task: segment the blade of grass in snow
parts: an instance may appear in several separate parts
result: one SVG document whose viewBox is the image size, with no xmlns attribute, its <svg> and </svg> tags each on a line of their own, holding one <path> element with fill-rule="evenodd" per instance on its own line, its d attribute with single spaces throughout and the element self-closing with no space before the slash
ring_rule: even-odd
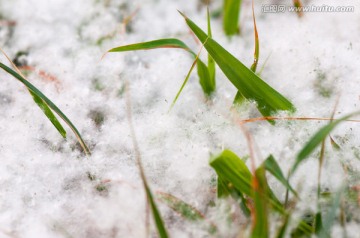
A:
<svg viewBox="0 0 360 238">
<path fill-rule="evenodd" d="M 254 0 L 252 2 L 252 13 L 254 29 L 254 40 L 255 44 L 254 57 L 254 61 L 252 65 L 251 64 L 251 69 L 255 74 L 256 72 L 256 71 L 259 59 L 259 40 L 258 33 L 257 29 L 255 16 L 254 9 Z M 244 98 L 242 94 L 238 91 L 236 95 L 234 100 L 234 104 L 236 104 L 241 105 L 244 100 Z"/>
<path fill-rule="evenodd" d="M 127 45 L 114 48 L 111 49 L 107 52 L 123 52 L 128 51 L 143 50 L 147 50 L 163 48 L 176 48 L 183 49 L 189 52 L 195 57 L 195 53 L 183 42 L 177 39 L 173 38 L 168 38 L 170 39 L 163 39 L 145 42 Z"/>
<path fill-rule="evenodd" d="M 339 210 L 342 195 L 345 191 L 344 186 L 342 186 L 336 193 L 329 210 L 324 217 L 323 222 L 323 229 L 319 231 L 319 237 L 322 238 L 326 238 L 330 237 L 329 234 L 331 234 L 331 229 L 335 220 L 337 213 L 338 208 Z"/>
<path fill-rule="evenodd" d="M 265 169 L 261 166 L 256 170 L 255 175 L 252 182 L 254 193 L 254 209 L 255 209 L 253 217 L 253 223 L 252 227 L 251 238 L 269 238 L 268 204 L 267 191 L 268 189 L 265 174 Z"/>
<path fill-rule="evenodd" d="M 227 184 L 230 183 L 240 192 L 249 196 L 253 196 L 252 195 L 251 181 L 252 177 L 251 173 L 244 162 L 232 152 L 228 150 L 224 150 L 220 155 L 215 157 L 210 160 L 210 164 L 216 172 L 223 182 Z"/>
<path fill-rule="evenodd" d="M 172 109 L 180 95 L 182 91 L 186 84 L 187 83 L 192 71 L 194 68 L 197 62 L 200 62 L 199 57 L 202 47 L 199 52 L 196 56 L 194 61 L 187 74 L 184 81 L 174 99 L 169 109 L 169 111 Z M 200 68 L 200 70 L 198 71 L 199 77 L 203 75 L 206 76 L 206 73 L 208 76 L 208 70 L 203 68 L 206 67 L 202 61 L 199 65 L 198 63 L 198 69 Z M 201 82 L 201 77 L 200 80 Z M 200 64 L 201 66 L 199 66 Z"/>
<path fill-rule="evenodd" d="M 242 195 L 246 195 L 253 198 L 252 175 L 250 171 L 245 164 L 237 155 L 232 152 L 228 150 L 224 150 L 219 156 L 213 157 L 210 161 L 210 165 L 216 172 L 221 182 L 229 187 L 233 188 Z M 269 201 L 275 210 L 281 213 L 284 213 L 282 206 L 271 190 L 270 187 L 267 192 L 267 196 L 269 197 Z M 229 188 L 228 191 L 232 191 Z"/>
<path fill-rule="evenodd" d="M 255 44 L 254 57 L 254 61 L 251 67 L 251 70 L 255 73 L 256 71 L 259 59 L 259 38 L 257 28 L 255 15 L 254 10 L 254 0 L 252 2 L 252 13 L 254 29 L 254 38 Z"/>
<path fill-rule="evenodd" d="M 205 221 L 205 219 L 204 215 L 192 206 L 178 198 L 170 194 L 164 193 L 159 191 L 156 195 L 157 199 L 162 202 L 169 206 L 169 207 L 184 218 L 190 221 Z M 216 231 L 217 227 L 213 224 L 209 222 L 211 228 L 209 229 L 213 232 L 212 233 Z"/>
<path fill-rule="evenodd" d="M 58 131 L 63 138 L 66 138 L 66 132 L 64 128 L 63 128 L 61 124 L 56 117 L 52 112 L 48 105 L 38 96 L 35 93 L 28 89 L 29 93 L 31 94 L 34 101 L 40 108 L 46 116 Z M 24 76 L 16 65 L 0 47 L 0 50 L 10 63 L 15 70 L 22 78 L 26 79 L 26 77 Z M 18 52 L 16 56 L 18 57 L 27 53 L 23 52 Z"/>
<path fill-rule="evenodd" d="M 264 162 L 263 164 L 264 168 L 268 171 L 276 178 L 288 189 L 297 197 L 298 197 L 297 193 L 292 187 L 284 176 L 282 172 L 280 167 L 273 156 L 271 154 Z"/>
<path fill-rule="evenodd" d="M 336 126 L 342 122 L 347 120 L 352 117 L 360 113 L 360 112 L 356 112 L 333 121 L 320 129 L 308 142 L 299 153 L 293 166 L 292 165 L 291 173 L 293 173 L 297 168 L 299 164 L 303 161 L 315 150 L 317 146 L 319 146 L 322 142 Z"/>
<path fill-rule="evenodd" d="M 34 101 L 40 108 L 46 116 L 51 122 L 61 135 L 64 138 L 66 138 L 66 132 L 56 117 L 52 112 L 48 105 L 38 96 L 36 94 L 29 90 L 29 91 L 32 96 Z"/>
<path fill-rule="evenodd" d="M 282 110 L 294 111 L 295 109 L 292 103 L 262 80 L 238 60 L 215 41 L 207 36 L 199 27 L 183 14 L 180 12 L 185 19 L 187 24 L 203 44 L 206 49 L 227 77 L 245 98 L 256 101 L 259 111 L 265 116 L 269 116 L 273 113 Z"/>
<path fill-rule="evenodd" d="M 208 70 L 209 74 L 210 82 L 212 86 L 213 90 L 214 91 L 216 87 L 215 72 L 216 68 L 215 66 L 215 62 L 211 56 L 212 55 L 208 54 Z M 211 39 L 212 37 L 211 22 L 210 17 L 209 8 L 207 8 L 207 19 L 208 31 L 208 35 Z"/>
<path fill-rule="evenodd" d="M 284 218 L 283 222 L 279 228 L 275 237 L 278 238 L 284 238 L 286 233 L 286 230 L 288 226 L 290 218 L 290 215 L 285 215 Z"/>
<path fill-rule="evenodd" d="M 141 179 L 142 179 L 143 184 L 147 199 L 147 200 L 150 204 L 150 206 L 156 226 L 158 231 L 159 237 L 163 238 L 167 238 L 168 237 L 168 233 L 166 229 L 163 221 L 159 211 L 155 202 L 151 191 L 148 185 L 147 178 L 146 180 L 145 172 L 143 168 L 139 146 L 137 141 L 134 127 L 132 119 L 132 113 L 130 96 L 128 84 L 126 82 L 126 105 L 127 117 L 130 129 L 132 141 L 134 149 L 136 160 L 139 170 Z M 147 236 L 149 235 L 148 233 Z"/>
<path fill-rule="evenodd" d="M 223 7 L 223 28 L 225 32 L 226 35 L 231 36 L 236 34 L 239 30 L 238 24 L 240 12 L 241 0 L 224 0 Z"/>
<path fill-rule="evenodd" d="M 175 97 L 170 107 L 169 112 L 176 102 L 187 82 L 196 64 L 197 64 L 197 68 L 201 86 L 203 90 L 206 95 L 210 95 L 215 89 L 215 84 L 213 83 L 209 73 L 209 71 L 205 64 L 199 59 L 199 54 L 195 54 L 185 43 L 180 40 L 173 38 L 169 38 L 167 39 L 163 39 L 133 44 L 118 47 L 110 49 L 108 52 L 121 52 L 141 50 L 146 50 L 166 48 L 177 48 L 185 50 L 189 52 L 195 59 L 186 76 L 183 83 Z"/>
<path fill-rule="evenodd" d="M 73 124 L 61 110 L 49 99 L 40 91 L 23 77 L 13 70 L 5 65 L 1 63 L 0 62 L 0 67 L 7 72 L 17 79 L 22 83 L 34 94 L 44 102 L 49 107 L 60 117 L 65 121 L 72 130 L 77 138 L 84 151 L 87 155 L 90 155 L 90 151 L 83 140 L 80 134 L 76 128 Z"/>
<path fill-rule="evenodd" d="M 190 205 L 170 194 L 164 193 L 157 193 L 157 199 L 167 205 L 176 212 L 185 218 L 191 221 L 203 220 L 204 216 L 197 210 Z"/>
</svg>

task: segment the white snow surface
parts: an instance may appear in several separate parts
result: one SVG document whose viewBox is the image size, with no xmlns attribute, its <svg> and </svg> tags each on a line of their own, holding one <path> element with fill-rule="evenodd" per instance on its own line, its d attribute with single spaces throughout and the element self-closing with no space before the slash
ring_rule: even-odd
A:
<svg viewBox="0 0 360 238">
<path fill-rule="evenodd" d="M 102 55 L 112 47 L 162 38 L 178 37 L 197 51 L 201 48 L 193 39 L 182 17 L 177 13 L 178 8 L 205 30 L 206 24 L 206 9 L 197 1 L 149 0 L 0 0 L 0 12 L 3 19 L 15 21 L 15 27 L 0 26 L 0 45 L 12 59 L 20 51 L 27 51 L 26 63 L 53 76 L 56 80 L 45 79 L 35 72 L 29 74 L 27 78 L 55 103 L 74 123 L 92 150 L 91 158 L 81 152 L 71 131 L 67 126 L 68 139 L 64 140 L 32 100 L 26 88 L 11 76 L 2 71 L 0 75 L 0 237 L 145 237 L 145 197 L 136 161 L 126 114 L 126 98 L 123 92 L 126 81 L 130 89 L 134 125 L 147 178 L 153 192 L 159 191 L 171 194 L 192 205 L 219 226 L 219 237 L 231 237 L 238 233 L 239 226 L 227 224 L 222 205 L 209 207 L 209 201 L 216 201 L 213 181 L 216 175 L 209 165 L 209 158 L 227 148 L 244 158 L 250 154 L 239 120 L 260 116 L 253 103 L 246 105 L 234 116 L 230 109 L 236 90 L 217 67 L 217 91 L 210 102 L 206 101 L 194 72 L 174 108 L 168 113 L 170 105 L 192 63 L 192 59 L 184 50 L 168 49 L 107 54 L 102 60 Z M 330 117 L 338 97 L 339 101 L 335 114 L 337 118 L 360 109 L 360 2 L 356 0 L 336 1 L 332 0 L 324 1 L 305 1 L 305 4 L 349 5 L 355 7 L 355 13 L 307 13 L 301 19 L 294 13 L 261 13 L 261 4 L 282 3 L 278 1 L 256 1 L 255 11 L 260 39 L 260 68 L 265 64 L 261 77 L 295 104 L 297 110 L 291 117 Z M 292 165 L 298 152 L 318 129 L 328 122 L 308 121 L 279 121 L 273 126 L 264 121 L 245 124 L 256 145 L 257 165 L 271 153 L 285 172 Z M 345 122 L 331 134 L 343 150 L 336 152 L 327 140 L 326 162 L 322 178 L 324 187 L 336 191 L 346 176 L 340 165 L 340 160 L 355 171 L 360 171 L 360 128 L 357 123 Z M 212 19 L 213 38 L 249 67 L 253 61 L 254 39 L 250 0 L 244 0 L 241 15 L 241 34 L 230 39 L 223 34 L 221 19 Z M 313 158 L 302 164 L 292 181 L 293 186 L 301 189 L 302 200 L 298 205 L 298 212 L 315 208 L 318 163 L 316 159 L 319 153 L 313 153 Z M 157 203 L 172 237 L 207 237 L 208 233 L 202 225 L 192 225 L 162 203 Z M 285 189 L 272 178 L 268 180 L 279 197 L 284 198 Z M 349 237 L 355 237 L 360 231 L 359 224 L 349 223 Z M 104 116 L 104 122 L 97 127 L 92 118 L 96 111 Z M 134 13 L 129 29 L 125 32 L 122 20 Z M 214 0 L 210 10 L 217 10 L 222 1 Z M 115 34 L 96 45 L 99 38 Z M 320 90 L 331 91 L 327 98 Z M 153 224 L 150 231 L 156 236 L 156 229 Z M 1 63 L 9 64 L 2 56 Z M 207 57 L 204 49 L 201 57 Z M 342 233 L 340 228 L 333 231 Z"/>
</svg>

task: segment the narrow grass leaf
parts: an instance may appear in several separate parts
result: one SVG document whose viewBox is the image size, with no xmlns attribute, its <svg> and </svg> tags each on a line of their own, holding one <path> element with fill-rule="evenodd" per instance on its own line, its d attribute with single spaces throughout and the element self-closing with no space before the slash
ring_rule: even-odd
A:
<svg viewBox="0 0 360 238">
<path fill-rule="evenodd" d="M 259 38 L 257 28 L 255 15 L 254 10 L 254 0 L 252 2 L 252 13 L 254 29 L 254 38 L 255 44 L 254 57 L 254 61 L 251 67 L 251 70 L 255 73 L 256 71 L 259 59 L 259 54 L 260 50 L 259 45 Z"/>
<path fill-rule="evenodd" d="M 345 189 L 343 185 L 337 193 L 336 191 L 336 193 L 331 204 L 330 209 L 324 217 L 323 222 L 323 228 L 319 233 L 319 237 L 322 238 L 326 238 L 330 237 L 329 234 L 331 233 L 331 229 L 334 222 L 336 218 L 337 210 L 339 209 L 342 196 L 342 195 L 345 191 Z"/>
<path fill-rule="evenodd" d="M 180 40 L 173 38 L 169 38 L 165 39 L 161 39 L 152 41 L 144 42 L 133 44 L 122 46 L 110 49 L 108 52 L 123 52 L 128 51 L 143 50 L 147 50 L 163 48 L 176 48 L 183 49 L 189 52 L 194 56 L 195 56 L 194 52 L 183 42 Z"/>
<path fill-rule="evenodd" d="M 216 83 L 215 74 L 216 74 L 215 69 L 216 71 L 215 62 L 213 58 L 212 58 L 210 54 L 208 54 L 208 67 L 210 82 L 210 84 L 212 87 L 214 91 L 216 87 Z M 207 16 L 208 34 L 209 38 L 212 38 L 211 22 L 210 17 L 209 8 L 207 8 Z"/>
<path fill-rule="evenodd" d="M 288 214 L 284 216 L 284 218 L 283 222 L 279 228 L 277 232 L 275 237 L 278 238 L 284 238 L 286 233 L 287 228 L 290 220 L 290 215 Z"/>
<path fill-rule="evenodd" d="M 168 238 L 168 234 L 163 221 L 161 217 L 160 213 L 155 202 L 154 201 L 153 196 L 148 185 L 146 179 L 145 181 L 145 177 L 143 177 L 143 181 L 147 197 L 149 201 L 152 212 L 157 229 L 160 237 L 163 238 Z"/>
<path fill-rule="evenodd" d="M 254 1 L 252 1 L 252 13 L 254 28 L 254 43 L 255 41 L 254 59 L 253 64 L 251 65 L 251 69 L 255 74 L 256 72 L 256 71 L 259 59 L 259 40 L 258 33 L 257 29 L 255 16 L 254 9 Z M 241 105 L 244 101 L 245 99 L 243 95 L 238 91 L 234 99 L 234 104 Z"/>
<path fill-rule="evenodd" d="M 29 91 L 30 91 L 43 101 L 49 107 L 60 117 L 65 121 L 72 130 L 77 138 L 84 151 L 87 155 L 90 155 L 90 151 L 83 140 L 80 134 L 76 128 L 73 124 L 61 110 L 49 99 L 39 90 L 24 78 L 16 72 L 2 63 L 0 63 L 0 67 L 5 71 L 10 74 L 17 79 L 26 86 Z"/>
<path fill-rule="evenodd" d="M 237 34 L 239 30 L 238 24 L 240 12 L 241 0 L 224 0 L 223 7 L 223 28 L 224 30 L 226 35 L 231 36 Z"/>
<path fill-rule="evenodd" d="M 263 165 L 266 170 L 271 173 L 274 177 L 278 179 L 278 181 L 282 183 L 285 187 L 286 188 L 290 190 L 297 198 L 298 196 L 297 192 L 292 188 L 288 181 L 283 174 L 281 169 L 280 167 L 273 156 L 271 155 L 264 161 Z"/>
<path fill-rule="evenodd" d="M 217 42 L 210 38 L 194 23 L 184 15 L 181 13 L 184 17 L 188 25 L 194 33 L 204 45 L 206 49 L 227 77 L 245 98 L 256 101 L 259 110 L 264 116 L 268 116 L 280 110 L 294 111 L 295 109 L 292 103 L 279 93 L 262 80 L 255 74 L 221 46 Z"/>
<path fill-rule="evenodd" d="M 254 201 L 254 210 L 255 208 L 253 219 L 253 223 L 251 235 L 251 238 L 268 238 L 269 236 L 268 206 L 269 206 L 268 202 L 267 193 L 268 188 L 265 175 L 265 171 L 264 167 L 260 166 L 256 171 L 253 179 Z"/>
<path fill-rule="evenodd" d="M 347 120 L 355 115 L 359 114 L 360 112 L 356 112 L 333 121 L 323 127 L 310 139 L 299 153 L 293 166 L 291 170 L 293 172 L 292 173 L 297 169 L 298 165 L 308 157 L 322 142 L 337 125 L 346 120 Z"/>
<path fill-rule="evenodd" d="M 205 94 L 209 96 L 215 89 L 214 85 L 211 78 L 210 73 L 207 66 L 200 60 L 198 58 L 197 65 L 197 70 L 199 78 L 200 84 Z"/>
<path fill-rule="evenodd" d="M 63 128 L 61 124 L 53 113 L 49 107 L 41 98 L 31 91 L 29 89 L 29 91 L 32 96 L 34 101 L 40 108 L 46 116 L 58 131 L 64 139 L 65 137 L 66 139 L 66 132 L 64 128 Z"/>
<path fill-rule="evenodd" d="M 170 194 L 164 193 L 157 193 L 157 199 L 162 202 L 164 203 L 177 213 L 179 214 L 186 219 L 192 221 L 204 220 L 204 217 L 200 212 L 190 205 L 186 203 L 180 199 Z"/>
</svg>

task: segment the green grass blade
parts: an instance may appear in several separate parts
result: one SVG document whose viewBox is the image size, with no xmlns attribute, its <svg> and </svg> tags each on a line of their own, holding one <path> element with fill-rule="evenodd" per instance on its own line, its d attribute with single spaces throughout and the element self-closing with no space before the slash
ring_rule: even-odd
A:
<svg viewBox="0 0 360 238">
<path fill-rule="evenodd" d="M 256 71 L 259 59 L 259 50 L 260 52 L 259 45 L 259 38 L 257 28 L 255 15 L 254 10 L 254 0 L 252 2 L 252 13 L 254 29 L 254 38 L 255 44 L 254 57 L 254 61 L 251 67 L 251 70 L 255 73 Z"/>
<path fill-rule="evenodd" d="M 71 128 L 78 140 L 84 151 L 87 155 L 90 155 L 90 151 L 83 140 L 80 134 L 76 128 L 73 124 L 59 108 L 49 99 L 40 91 L 34 86 L 24 78 L 16 72 L 2 63 L 0 63 L 0 67 L 5 71 L 10 74 L 17 79 L 27 87 L 27 89 L 33 93 L 42 100 L 60 117 L 64 120 L 67 125 Z"/>
<path fill-rule="evenodd" d="M 213 91 L 215 90 L 215 86 L 212 81 L 208 67 L 199 59 L 197 61 L 197 70 L 199 78 L 200 84 L 203 90 L 206 95 L 210 96 Z"/>
<path fill-rule="evenodd" d="M 46 116 L 58 131 L 64 139 L 65 137 L 66 139 L 66 132 L 64 128 L 63 128 L 61 124 L 48 106 L 41 98 L 31 91 L 29 89 L 29 91 L 32 96 L 34 101 L 40 108 Z"/>
<path fill-rule="evenodd" d="M 240 12 L 241 0 L 224 0 L 223 7 L 224 7 L 223 12 L 223 28 L 225 32 L 226 35 L 230 36 L 235 34 L 238 33 L 239 29 L 238 24 Z"/>
<path fill-rule="evenodd" d="M 192 221 L 204 220 L 204 217 L 200 212 L 190 205 L 186 203 L 180 199 L 170 194 L 164 193 L 157 193 L 157 199 L 164 203 L 177 213 L 179 214 L 186 219 Z"/>
<path fill-rule="evenodd" d="M 278 181 L 282 183 L 285 187 L 286 188 L 290 190 L 297 198 L 298 196 L 297 192 L 292 188 L 288 181 L 283 174 L 281 169 L 280 167 L 273 156 L 271 155 L 264 161 L 263 165 L 266 170 L 271 173 L 274 177 L 278 179 Z"/>
<path fill-rule="evenodd" d="M 290 215 L 288 214 L 286 215 L 285 216 L 283 222 L 279 228 L 275 237 L 278 238 L 284 238 L 286 233 L 286 230 L 288 226 L 290 219 Z"/>
<path fill-rule="evenodd" d="M 265 116 L 269 116 L 273 113 L 282 110 L 294 111 L 295 109 L 292 103 L 279 93 L 262 80 L 255 74 L 238 60 L 215 41 L 207 36 L 199 27 L 184 15 L 181 13 L 184 17 L 188 25 L 194 33 L 204 45 L 206 49 L 227 77 L 246 99 L 257 101 L 258 110 Z"/>
<path fill-rule="evenodd" d="M 185 78 L 182 85 L 181 86 L 172 103 L 169 109 L 169 111 L 172 109 L 179 97 L 183 89 L 188 81 L 190 77 L 191 73 L 195 67 L 196 64 L 198 60 L 198 57 L 196 57 Z"/>
<path fill-rule="evenodd" d="M 254 40 L 255 44 L 254 57 L 254 61 L 251 67 L 252 72 L 256 73 L 256 71 L 259 59 L 259 40 L 258 33 L 257 29 L 255 16 L 254 9 L 254 1 L 252 1 L 252 12 L 254 28 Z M 245 99 L 243 95 L 238 91 L 234 99 L 233 103 L 237 105 L 241 105 L 244 101 Z"/>
<path fill-rule="evenodd" d="M 267 238 L 269 237 L 268 204 L 269 200 L 267 196 L 267 192 L 269 188 L 268 188 L 265 175 L 265 169 L 261 166 L 256 170 L 255 175 L 253 179 L 254 199 L 254 206 L 255 210 L 253 219 L 252 232 L 250 238 Z"/>
<path fill-rule="evenodd" d="M 145 177 L 143 177 L 143 181 L 145 189 L 146 194 L 149 201 L 153 216 L 160 238 L 168 238 L 168 235 L 165 226 L 155 202 L 154 201 L 153 196 L 148 185 L 146 179 L 145 181 Z"/>
<path fill-rule="evenodd" d="M 337 191 L 334 197 L 331 205 L 329 210 L 325 216 L 324 215 L 323 224 L 323 228 L 319 233 L 319 237 L 322 238 L 326 238 L 330 237 L 329 234 L 331 234 L 331 229 L 336 218 L 337 212 L 338 208 L 339 209 L 342 196 L 342 195 L 345 191 L 345 187 L 341 187 L 339 191 Z"/>
<path fill-rule="evenodd" d="M 291 170 L 293 172 L 292 173 L 297 169 L 298 165 L 308 157 L 322 142 L 337 125 L 346 120 L 360 113 L 360 112 L 356 112 L 333 121 L 323 127 L 310 139 L 299 153 L 293 166 Z"/>
<path fill-rule="evenodd" d="M 216 81 L 215 77 L 216 71 L 215 62 L 213 58 L 212 58 L 210 54 L 208 54 L 208 68 L 210 81 L 210 85 L 212 85 L 212 87 L 215 91 L 216 85 Z M 207 16 L 208 34 L 209 38 L 212 38 L 212 34 L 211 25 L 210 17 L 209 8 L 207 8 Z"/>
<path fill-rule="evenodd" d="M 232 152 L 228 150 L 224 150 L 221 154 L 215 157 L 210 160 L 210 165 L 216 172 L 219 177 L 225 184 L 229 184 L 229 183 L 242 193 L 247 195 L 251 197 L 252 195 L 252 189 L 251 184 L 252 176 L 249 170 L 246 165 L 237 155 Z"/>
<path fill-rule="evenodd" d="M 163 39 L 145 42 L 127 45 L 114 48 L 111 49 L 107 52 L 123 52 L 128 51 L 143 50 L 147 50 L 163 48 L 176 48 L 183 49 L 189 52 L 194 56 L 196 56 L 194 52 L 183 42 L 180 40 L 173 38 L 169 38 L 167 39 Z"/>
</svg>

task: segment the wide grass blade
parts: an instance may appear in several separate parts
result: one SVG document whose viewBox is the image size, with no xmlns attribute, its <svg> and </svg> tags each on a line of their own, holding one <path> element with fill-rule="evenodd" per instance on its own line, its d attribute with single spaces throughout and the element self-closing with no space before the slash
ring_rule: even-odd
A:
<svg viewBox="0 0 360 238">
<path fill-rule="evenodd" d="M 240 31 L 239 30 L 238 24 L 240 12 L 241 0 L 224 0 L 223 7 L 223 28 L 225 32 L 226 35 L 231 36 L 236 34 Z"/>
<path fill-rule="evenodd" d="M 219 178 L 218 181 L 218 186 L 221 186 L 221 195 L 225 195 L 225 196 L 229 194 L 233 195 L 235 189 L 238 194 L 239 199 L 244 195 L 254 199 L 254 190 L 252 184 L 253 177 L 250 171 L 244 162 L 235 154 L 229 150 L 224 150 L 219 156 L 213 157 L 210 161 L 210 165 L 216 172 Z M 280 213 L 284 213 L 284 211 L 281 204 L 274 194 L 271 189 L 267 186 L 268 188 L 266 192 L 270 202 L 273 208 Z M 244 198 L 240 200 L 244 202 Z"/>
<path fill-rule="evenodd" d="M 220 155 L 215 157 L 210 160 L 210 165 L 216 172 L 223 183 L 227 184 L 231 183 L 231 185 L 235 187 L 238 191 L 251 197 L 253 196 L 251 184 L 252 176 L 250 171 L 245 164 L 237 155 L 232 152 L 228 150 L 224 150 Z"/>
<path fill-rule="evenodd" d="M 129 51 L 142 50 L 146 50 L 164 48 L 176 48 L 183 49 L 189 52 L 193 55 L 195 55 L 185 43 L 180 40 L 173 38 L 169 38 L 167 39 L 163 39 L 145 42 L 127 45 L 114 48 L 111 49 L 107 52 L 122 52 Z"/>
<path fill-rule="evenodd" d="M 204 45 L 206 49 L 227 77 L 245 98 L 256 101 L 259 111 L 265 116 L 269 116 L 278 111 L 283 110 L 294 111 L 295 109 L 292 103 L 262 80 L 255 74 L 214 40 L 210 38 L 193 22 L 180 12 L 184 17 L 188 25 L 194 33 Z"/>
<path fill-rule="evenodd" d="M 266 170 L 271 173 L 274 177 L 278 179 L 278 181 L 282 183 L 285 187 L 286 188 L 290 190 L 297 198 L 298 196 L 297 192 L 292 188 L 288 181 L 283 174 L 281 169 L 280 167 L 273 156 L 271 155 L 264 161 L 263 165 Z"/>
<path fill-rule="evenodd" d="M 293 166 L 292 167 L 291 171 L 292 173 L 297 169 L 298 165 L 308 157 L 322 142 L 336 126 L 342 122 L 347 120 L 355 115 L 359 114 L 360 112 L 356 112 L 333 121 L 323 127 L 310 139 L 299 153 Z"/>
<path fill-rule="evenodd" d="M 0 63 L 0 67 L 5 71 L 10 74 L 17 79 L 26 86 L 28 90 L 32 92 L 32 94 L 36 95 L 36 99 L 39 103 L 38 104 L 40 107 L 44 105 L 41 103 L 40 99 L 49 107 L 59 116 L 64 120 L 67 125 L 71 128 L 78 140 L 84 151 L 87 155 L 90 155 L 90 151 L 83 140 L 80 134 L 76 128 L 73 124 L 61 110 L 49 99 L 40 91 L 34 86 L 19 74 L 13 70 L 2 63 Z M 40 109 L 46 110 L 48 114 L 48 109 L 45 105 L 44 109 L 42 108 Z M 64 133 L 59 131 L 62 136 Z M 57 122 L 53 121 L 52 122 L 52 123 Z M 39 104 L 40 102 L 41 106 Z"/>
</svg>

